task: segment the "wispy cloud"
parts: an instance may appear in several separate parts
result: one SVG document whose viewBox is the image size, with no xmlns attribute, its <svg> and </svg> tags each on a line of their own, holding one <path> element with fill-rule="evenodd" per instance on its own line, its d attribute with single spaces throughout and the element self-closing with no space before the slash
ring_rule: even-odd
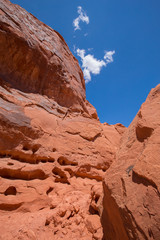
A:
<svg viewBox="0 0 160 240">
<path fill-rule="evenodd" d="M 115 51 L 105 51 L 104 60 L 105 58 L 106 63 L 110 63 L 113 62 L 113 54 L 115 54 Z"/>
<path fill-rule="evenodd" d="M 99 60 L 94 57 L 94 55 L 88 54 L 86 56 L 86 51 L 83 49 L 79 49 L 79 48 L 75 50 L 77 54 L 81 59 L 82 63 L 82 67 L 84 75 L 84 76 L 86 83 L 90 82 L 91 80 L 91 74 L 97 75 L 98 73 L 99 75 L 102 68 L 102 67 L 106 67 L 108 63 L 114 62 L 113 61 L 113 54 L 115 54 L 115 51 L 105 51 L 104 59 Z"/>
<path fill-rule="evenodd" d="M 79 25 L 80 23 L 80 21 L 85 22 L 87 24 L 89 24 L 89 18 L 84 11 L 81 6 L 78 6 L 77 11 L 77 13 L 80 15 L 75 19 L 73 20 L 73 24 L 75 32 L 76 30 L 80 30 L 81 29 Z"/>
</svg>

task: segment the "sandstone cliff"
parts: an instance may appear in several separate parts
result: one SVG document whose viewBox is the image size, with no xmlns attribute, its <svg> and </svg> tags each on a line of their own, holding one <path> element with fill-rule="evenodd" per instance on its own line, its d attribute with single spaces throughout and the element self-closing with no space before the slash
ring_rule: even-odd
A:
<svg viewBox="0 0 160 240">
<path fill-rule="evenodd" d="M 102 194 L 102 180 L 105 172 L 114 160 L 116 151 L 119 145 L 121 134 L 117 129 L 124 129 L 124 126 L 114 126 L 102 125 L 98 120 L 96 110 L 85 98 L 85 86 L 82 72 L 77 61 L 71 53 L 63 38 L 57 33 L 20 7 L 12 4 L 7 0 L 1 0 L 0 5 L 1 12 L 0 19 L 0 77 L 1 81 L 0 92 L 0 190 L 0 239 L 71 239 L 102 239 L 103 233 L 100 220 L 100 213 Z"/>
<path fill-rule="evenodd" d="M 85 98 L 85 86 L 82 72 L 77 61 L 70 51 L 63 38 L 55 31 L 41 22 L 18 5 L 11 4 L 8 0 L 1 0 L 0 5 L 0 239 L 6 240 L 17 239 L 32 240 L 66 239 L 96 240 L 137 239 L 160 239 L 159 224 L 159 160 L 159 134 L 160 112 L 159 104 L 160 90 L 159 86 L 151 92 L 147 100 L 128 129 L 121 124 L 111 125 L 100 123 L 95 109 Z M 105 177 L 104 187 L 101 185 Z"/>
<path fill-rule="evenodd" d="M 141 107 L 134 120 L 124 134 L 121 141 L 120 147 L 116 155 L 116 159 L 106 174 L 104 185 L 104 209 L 102 219 L 105 235 L 105 239 L 160 239 L 160 161 L 160 84 L 154 89 L 152 89 L 145 103 Z"/>
<path fill-rule="evenodd" d="M 82 72 L 78 64 L 78 62 L 71 53 L 62 36 L 58 33 L 37 19 L 19 6 L 11 4 L 8 0 L 2 0 L 0 4 L 1 9 L 0 22 L 1 33 L 0 43 L 1 47 L 0 52 L 0 77 L 7 82 L 13 87 L 28 93 L 39 93 L 52 98 L 62 106 L 71 107 L 71 106 L 84 108 L 85 94 L 85 85 Z"/>
</svg>

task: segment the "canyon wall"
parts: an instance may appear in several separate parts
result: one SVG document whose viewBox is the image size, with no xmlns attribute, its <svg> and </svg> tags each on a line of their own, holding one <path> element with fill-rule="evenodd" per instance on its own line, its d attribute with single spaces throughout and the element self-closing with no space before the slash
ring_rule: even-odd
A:
<svg viewBox="0 0 160 240">
<path fill-rule="evenodd" d="M 82 72 L 77 61 L 70 51 L 62 36 L 19 6 L 11 3 L 7 0 L 1 0 L 0 5 L 0 239 L 10 240 L 14 239 L 33 240 L 66 239 L 80 240 L 153 239 L 160 239 L 159 227 L 160 223 L 159 214 L 160 210 L 159 199 L 159 157 L 160 93 L 160 86 L 152 90 L 146 102 L 141 108 L 136 117 L 127 130 L 122 124 L 111 125 L 100 123 L 95 108 L 86 100 L 85 91 L 85 84 Z"/>
<path fill-rule="evenodd" d="M 104 184 L 104 210 L 102 216 L 102 220 L 104 228 L 105 239 L 160 239 L 160 161 L 160 84 L 154 89 L 152 89 L 146 101 L 142 105 L 135 118 L 122 137 L 120 147 L 116 154 L 116 159 L 106 173 Z"/>
</svg>

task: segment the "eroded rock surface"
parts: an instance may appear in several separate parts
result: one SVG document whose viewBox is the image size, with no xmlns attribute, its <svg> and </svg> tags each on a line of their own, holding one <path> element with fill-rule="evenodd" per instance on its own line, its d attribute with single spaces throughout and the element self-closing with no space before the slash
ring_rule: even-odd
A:
<svg viewBox="0 0 160 240">
<path fill-rule="evenodd" d="M 122 126 L 110 126 L 99 122 L 96 111 L 92 105 L 85 98 L 85 89 L 83 76 L 77 60 L 74 58 L 64 40 L 59 34 L 38 20 L 19 6 L 11 4 L 8 0 L 1 0 L 0 5 L 1 10 L 0 21 L 0 138 L 0 239 L 6 240 L 17 239 L 29 240 L 34 239 L 40 240 L 59 239 L 78 239 L 87 240 L 94 239 L 98 240 L 102 239 L 103 233 L 100 218 L 102 210 L 102 180 L 106 171 L 114 160 L 120 141 L 121 135 L 124 129 Z"/>
<path fill-rule="evenodd" d="M 135 118 L 122 137 L 122 141 L 119 149 L 116 155 L 116 159 L 112 165 L 107 171 L 104 184 L 104 209 L 102 219 L 105 235 L 105 239 L 153 239 L 160 240 L 160 160 L 160 84 L 154 89 L 152 89 L 145 103 L 141 107 Z"/>
<path fill-rule="evenodd" d="M 86 110 L 85 103 L 85 85 L 82 72 L 77 61 L 70 51 L 62 36 L 48 26 L 38 20 L 37 18 L 30 14 L 18 5 L 11 4 L 8 0 L 1 0 L 0 3 L 0 78 L 8 82 L 13 87 L 26 92 L 39 93 L 54 98 L 56 102 L 63 106 L 70 107 L 81 110 L 81 109 Z"/>
<path fill-rule="evenodd" d="M 106 171 L 114 160 L 116 152 L 121 136 L 114 126 L 109 126 L 104 130 L 100 122 L 88 114 L 84 114 L 70 111 L 66 108 L 62 107 L 52 100 L 47 97 L 32 93 L 28 94 L 14 89 L 1 87 L 0 88 L 0 185 L 0 233 L 1 231 L 0 239 L 71 239 L 102 239 L 103 232 L 100 221 L 100 212 L 102 212 L 102 180 Z M 114 135 L 114 145 L 109 139 L 110 130 Z"/>
<path fill-rule="evenodd" d="M 18 5 L 11 4 L 8 0 L 0 0 L 0 7 L 0 239 L 4 240 L 58 240 L 63 239 L 68 240 L 72 239 L 91 240 L 160 239 L 160 203 L 159 199 L 160 183 L 160 166 L 159 162 L 160 150 L 160 85 L 153 89 L 130 126 L 127 130 L 122 124 L 111 125 L 100 123 L 95 108 L 85 99 L 85 86 L 82 72 L 77 61 L 71 53 L 63 38 L 55 31 L 41 22 Z"/>
</svg>

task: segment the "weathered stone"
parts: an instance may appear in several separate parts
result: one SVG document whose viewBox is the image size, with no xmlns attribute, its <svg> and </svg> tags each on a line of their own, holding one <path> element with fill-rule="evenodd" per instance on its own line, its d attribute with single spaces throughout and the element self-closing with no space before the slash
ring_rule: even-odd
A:
<svg viewBox="0 0 160 240">
<path fill-rule="evenodd" d="M 113 126 L 109 126 L 104 130 L 99 120 L 95 109 L 85 98 L 85 89 L 83 75 L 78 63 L 69 50 L 63 38 L 56 32 L 17 5 L 13 5 L 7 0 L 1 0 L 0 5 L 1 9 L 0 24 L 0 144 L 0 239 L 10 240 L 15 239 L 40 239 L 78 239 L 85 240 L 102 238 L 102 228 L 100 222 L 100 218 L 102 191 L 102 181 L 104 174 L 114 160 L 121 135 Z M 114 134 L 113 142 L 108 140 L 106 136 Z"/>
<path fill-rule="evenodd" d="M 117 153 L 116 159 L 112 165 L 107 171 L 104 183 L 104 198 L 103 202 L 104 206 L 104 210 L 102 216 L 102 221 L 105 235 L 105 239 L 153 239 L 160 240 L 160 200 L 159 202 L 160 194 L 160 148 L 159 146 L 160 142 L 160 84 L 154 89 L 152 89 L 145 103 L 143 103 L 137 115 L 129 127 L 124 134 L 122 138 L 120 147 Z"/>
<path fill-rule="evenodd" d="M 31 240 L 66 239 L 96 240 L 150 239 L 159 240 L 160 210 L 159 194 L 160 182 L 159 174 L 160 138 L 160 85 L 153 89 L 130 126 L 127 130 L 122 124 L 111 125 L 99 122 L 96 110 L 85 98 L 85 86 L 82 72 L 77 61 L 70 51 L 63 38 L 55 31 L 41 22 L 33 16 L 17 5 L 12 4 L 7 0 L 1 0 L 0 5 L 0 239 L 10 240 L 15 239 Z"/>
</svg>

